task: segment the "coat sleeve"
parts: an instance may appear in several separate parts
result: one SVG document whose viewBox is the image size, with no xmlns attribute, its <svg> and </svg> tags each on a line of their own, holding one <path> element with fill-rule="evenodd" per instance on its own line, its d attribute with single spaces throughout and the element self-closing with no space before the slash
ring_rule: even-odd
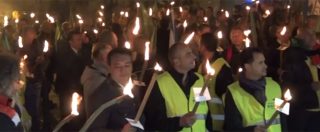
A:
<svg viewBox="0 0 320 132">
<path fill-rule="evenodd" d="M 156 131 L 154 130 L 163 131 L 178 131 L 182 129 L 183 128 L 179 126 L 179 123 L 180 117 L 168 118 L 166 114 L 166 110 L 165 101 L 159 89 L 159 87 L 157 83 L 156 83 L 152 92 L 151 93 L 149 100 L 146 106 L 145 112 L 146 120 L 146 130 L 149 131 Z"/>
</svg>

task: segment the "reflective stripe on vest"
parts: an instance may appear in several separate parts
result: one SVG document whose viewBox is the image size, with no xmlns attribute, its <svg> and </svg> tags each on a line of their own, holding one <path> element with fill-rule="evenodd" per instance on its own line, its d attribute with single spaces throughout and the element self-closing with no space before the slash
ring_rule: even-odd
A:
<svg viewBox="0 0 320 132">
<path fill-rule="evenodd" d="M 273 114 L 276 110 L 274 107 L 274 99 L 277 98 L 281 98 L 281 90 L 279 85 L 274 81 L 271 78 L 267 77 L 266 80 L 266 85 L 265 89 L 266 101 L 265 106 L 262 106 L 252 95 L 247 92 L 242 88 L 240 86 L 238 81 L 228 86 L 228 88 L 231 94 L 237 108 L 241 115 L 242 119 L 243 127 L 246 127 L 256 125 L 260 123 L 266 124 L 264 120 L 269 120 Z M 268 132 L 280 132 L 281 130 L 281 125 L 275 123 L 268 128 Z M 277 118 L 280 118 L 279 114 Z"/>
<path fill-rule="evenodd" d="M 315 82 L 319 82 L 318 71 L 317 67 L 315 66 L 311 63 L 311 59 L 308 57 L 306 61 L 305 61 L 308 66 L 309 69 L 311 73 L 313 81 Z M 320 107 L 320 90 L 316 91 L 315 90 L 318 99 L 319 107 Z M 314 108 L 316 109 L 308 109 L 306 110 L 311 111 L 315 112 L 320 111 L 320 108 Z"/>
<path fill-rule="evenodd" d="M 224 108 L 223 103 L 221 98 L 219 98 L 215 92 L 216 90 L 216 79 L 219 74 L 221 70 L 224 65 L 228 67 L 230 67 L 230 66 L 227 61 L 223 58 L 217 58 L 212 64 L 211 62 L 211 66 L 215 71 L 215 72 L 214 76 L 210 78 L 210 82 L 208 86 L 209 88 L 210 95 L 212 99 L 209 101 L 208 102 L 209 110 L 211 114 L 213 130 L 218 131 L 222 131 L 224 122 Z M 201 70 L 201 66 L 199 70 L 200 72 Z"/>
<path fill-rule="evenodd" d="M 192 88 L 197 87 L 201 87 L 204 85 L 204 81 L 202 76 L 201 75 L 196 73 L 196 74 L 199 78 L 193 85 L 190 90 L 190 92 L 189 99 L 187 99 L 184 93 L 180 87 L 168 72 L 164 72 L 164 73 L 158 76 L 157 81 L 161 93 L 165 101 L 167 116 L 168 117 L 179 117 L 191 111 L 192 111 L 193 108 L 195 104 L 195 99 L 194 95 L 193 90 Z M 205 102 L 201 102 L 196 112 L 196 114 L 201 115 L 203 116 L 196 116 L 201 120 L 198 120 L 193 124 L 191 128 L 184 128 L 180 131 L 188 132 L 190 132 L 193 130 L 199 132 L 206 132 L 205 117 L 204 115 L 206 115 L 208 111 L 207 103 Z"/>
</svg>

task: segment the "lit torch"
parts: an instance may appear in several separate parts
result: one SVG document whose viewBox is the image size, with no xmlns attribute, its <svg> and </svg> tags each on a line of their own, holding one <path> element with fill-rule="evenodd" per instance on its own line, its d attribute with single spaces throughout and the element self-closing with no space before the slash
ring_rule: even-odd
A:
<svg viewBox="0 0 320 132">
<path fill-rule="evenodd" d="M 18 44 L 19 48 L 23 48 L 23 41 L 21 36 L 19 36 L 18 39 Z"/>
<path fill-rule="evenodd" d="M 44 41 L 44 46 L 43 51 L 44 53 L 48 52 L 49 48 L 49 44 L 47 40 Z"/>
<path fill-rule="evenodd" d="M 82 99 L 82 97 L 77 93 L 73 93 L 72 98 L 71 106 L 72 110 L 70 114 L 58 123 L 56 127 L 54 128 L 53 132 L 58 132 L 62 126 L 69 122 L 72 119 L 76 116 L 80 115 L 79 114 L 78 109 L 77 111 L 78 106 L 80 103 Z"/>
<path fill-rule="evenodd" d="M 152 16 L 153 12 L 152 8 L 149 8 L 149 16 Z"/>
<path fill-rule="evenodd" d="M 246 48 L 250 47 L 251 40 L 248 38 L 249 34 L 251 34 L 251 30 L 249 29 L 247 30 L 246 31 L 245 29 L 244 34 L 246 37 L 244 41 L 245 41 L 245 44 Z"/>
<path fill-rule="evenodd" d="M 159 74 L 162 70 L 162 68 L 157 62 L 154 68 L 155 72 L 153 74 L 151 78 L 151 80 L 147 88 L 147 90 L 141 103 L 137 113 L 136 115 L 133 123 L 138 123 L 144 110 L 146 104 L 153 88 L 156 81 L 156 79 L 158 75 L 158 72 Z"/>
<path fill-rule="evenodd" d="M 149 57 L 150 52 L 149 54 L 150 50 L 150 41 L 146 41 L 148 42 L 145 42 L 145 47 L 144 62 L 142 68 L 141 73 L 139 77 L 139 81 L 143 81 L 143 79 L 145 72 L 146 71 L 148 62 L 150 58 Z"/>
<path fill-rule="evenodd" d="M 286 34 L 287 28 L 288 27 L 284 26 L 281 31 L 280 34 L 280 35 L 284 36 Z"/>
<path fill-rule="evenodd" d="M 134 35 L 138 35 L 140 28 L 140 21 L 139 17 L 136 17 L 135 23 L 135 27 L 134 27 L 132 32 Z"/>
<path fill-rule="evenodd" d="M 87 130 L 96 118 L 106 109 L 116 104 L 118 104 L 122 102 L 125 98 L 126 97 L 128 96 L 132 98 L 134 97 L 131 90 L 133 89 L 134 85 L 132 82 L 131 78 L 130 78 L 125 86 L 124 88 L 123 86 L 123 95 L 121 95 L 103 104 L 95 111 L 94 111 L 88 119 L 80 130 L 80 132 L 86 132 Z"/>
<path fill-rule="evenodd" d="M 190 33 L 186 39 L 185 38 L 184 44 L 189 44 L 193 38 L 195 33 L 193 32 L 191 33 Z"/>
<path fill-rule="evenodd" d="M 222 47 L 221 48 L 223 35 L 222 31 L 218 31 L 217 33 L 218 43 L 217 51 L 220 52 L 224 51 Z"/>
<path fill-rule="evenodd" d="M 130 42 L 126 41 L 124 45 L 126 47 L 124 48 L 131 49 L 131 46 Z"/>
<path fill-rule="evenodd" d="M 266 128 L 270 127 L 273 122 L 274 122 L 276 118 L 280 118 L 277 116 L 279 115 L 279 111 L 277 111 L 283 109 L 283 108 L 292 98 L 291 94 L 289 89 L 285 92 L 284 96 L 284 100 L 281 104 L 280 106 L 275 106 L 275 109 L 277 109 L 273 114 L 266 124 L 265 126 Z"/>
<path fill-rule="evenodd" d="M 207 73 L 205 77 L 205 81 L 200 93 L 199 96 L 203 96 L 206 88 L 207 88 L 208 85 L 210 81 L 209 81 L 211 77 L 215 74 L 215 70 L 211 67 L 209 60 L 207 58 L 205 66 L 206 68 L 206 73 Z M 199 106 L 200 102 L 196 102 L 196 103 L 193 108 L 192 112 L 195 113 L 196 113 L 197 109 Z"/>
<path fill-rule="evenodd" d="M 9 24 L 8 20 L 8 16 L 4 16 L 4 27 L 5 27 Z"/>
</svg>

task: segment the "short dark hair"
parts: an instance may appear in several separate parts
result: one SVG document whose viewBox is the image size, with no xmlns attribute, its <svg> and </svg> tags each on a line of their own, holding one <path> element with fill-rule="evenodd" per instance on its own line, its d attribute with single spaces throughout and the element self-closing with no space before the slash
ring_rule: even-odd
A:
<svg viewBox="0 0 320 132">
<path fill-rule="evenodd" d="M 173 65 L 173 61 L 176 57 L 177 56 L 177 52 L 182 48 L 180 47 L 186 47 L 188 46 L 182 43 L 178 42 L 179 43 L 176 43 L 170 47 L 168 54 L 168 59 L 171 65 Z"/>
<path fill-rule="evenodd" d="M 99 43 L 97 43 L 93 45 L 92 50 L 92 57 L 95 58 L 99 58 L 99 57 L 102 52 L 102 51 L 106 49 L 106 45 Z"/>
<path fill-rule="evenodd" d="M 116 48 L 112 50 L 111 50 L 109 54 L 108 55 L 107 60 L 108 58 L 107 62 L 109 66 L 111 64 L 111 60 L 114 56 L 119 55 L 125 55 L 130 56 L 131 60 L 132 58 L 132 53 L 129 49 L 123 48 Z"/>
<path fill-rule="evenodd" d="M 19 78 L 20 73 L 19 72 L 19 60 L 17 57 L 7 53 L 0 53 L 0 89 L 0 93 L 4 94 L 6 94 L 2 92 L 4 92 L 11 88 L 12 83 L 13 81 L 17 81 Z"/>
<path fill-rule="evenodd" d="M 207 50 L 211 52 L 215 52 L 217 48 L 217 46 L 218 40 L 216 36 L 211 33 L 206 33 L 202 35 L 201 36 L 201 42 L 200 40 L 201 45 L 203 45 Z"/>
<path fill-rule="evenodd" d="M 240 64 L 243 68 L 245 64 L 249 64 L 253 62 L 254 60 L 254 55 L 255 53 L 259 53 L 263 54 L 263 51 L 261 49 L 254 47 L 250 47 L 245 49 L 240 53 Z"/>
<path fill-rule="evenodd" d="M 81 34 L 81 32 L 77 30 L 73 30 L 69 32 L 68 35 L 67 40 L 69 41 L 74 37 L 72 36 L 77 35 Z"/>
</svg>

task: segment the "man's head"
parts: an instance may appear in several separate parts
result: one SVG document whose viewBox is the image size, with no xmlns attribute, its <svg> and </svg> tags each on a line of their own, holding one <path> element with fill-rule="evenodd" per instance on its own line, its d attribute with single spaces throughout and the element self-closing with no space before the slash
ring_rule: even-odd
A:
<svg viewBox="0 0 320 132">
<path fill-rule="evenodd" d="M 103 32 L 102 32 L 98 39 L 99 44 L 100 43 L 104 43 L 112 46 L 112 48 L 114 48 L 118 47 L 118 38 L 114 32 L 110 31 L 105 31 Z"/>
<path fill-rule="evenodd" d="M 103 43 L 96 43 L 98 44 L 94 44 L 92 50 L 92 58 L 96 61 L 98 61 L 104 64 L 107 64 L 107 57 L 111 50 L 113 49 L 111 45 L 101 44 Z"/>
<path fill-rule="evenodd" d="M 21 34 L 23 38 L 24 44 L 32 44 L 33 40 L 36 39 L 37 35 L 36 30 L 32 27 L 30 26 L 26 26 L 28 27 L 24 27 L 21 32 Z"/>
<path fill-rule="evenodd" d="M 178 44 L 174 44 L 169 50 L 169 53 L 168 58 L 170 62 L 172 67 L 177 71 L 181 73 L 186 73 L 191 70 L 195 67 L 195 61 L 196 57 L 189 46 L 186 45 L 181 43 L 176 43 Z"/>
<path fill-rule="evenodd" d="M 3 53 L 0 53 L 0 91 L 0 95 L 2 95 L 10 97 L 14 95 L 16 90 L 19 88 L 19 59 L 11 55 Z"/>
<path fill-rule="evenodd" d="M 248 79 L 255 80 L 261 79 L 262 77 L 266 76 L 267 73 L 266 68 L 267 70 L 267 66 L 265 63 L 265 58 L 263 53 L 260 49 L 252 47 L 253 48 L 248 48 L 243 51 L 240 55 L 241 63 L 241 67 L 245 68 L 244 69 L 245 74 Z"/>
<path fill-rule="evenodd" d="M 111 77 L 117 82 L 123 85 L 125 85 L 128 81 L 131 76 L 132 72 L 132 65 L 133 61 L 132 58 L 132 54 L 130 50 L 123 48 L 116 48 L 110 51 L 112 52 L 109 53 L 107 61 L 108 61 L 108 65 L 110 72 Z"/>
<path fill-rule="evenodd" d="M 243 34 L 243 30 L 241 28 L 235 27 L 231 29 L 230 34 L 230 39 L 232 44 L 236 46 L 239 46 L 244 44 L 243 41 L 245 39 L 245 35 Z"/>
<path fill-rule="evenodd" d="M 80 50 L 82 47 L 82 34 L 78 31 L 74 30 L 74 31 L 69 32 L 68 37 L 68 41 L 71 47 L 77 50 Z"/>
<path fill-rule="evenodd" d="M 216 37 L 217 36 L 215 36 L 211 33 L 206 33 L 202 35 L 201 38 L 201 42 L 200 40 L 201 45 L 200 48 L 200 52 L 203 53 L 203 51 L 215 52 L 217 48 L 217 45 L 218 41 Z"/>
</svg>

